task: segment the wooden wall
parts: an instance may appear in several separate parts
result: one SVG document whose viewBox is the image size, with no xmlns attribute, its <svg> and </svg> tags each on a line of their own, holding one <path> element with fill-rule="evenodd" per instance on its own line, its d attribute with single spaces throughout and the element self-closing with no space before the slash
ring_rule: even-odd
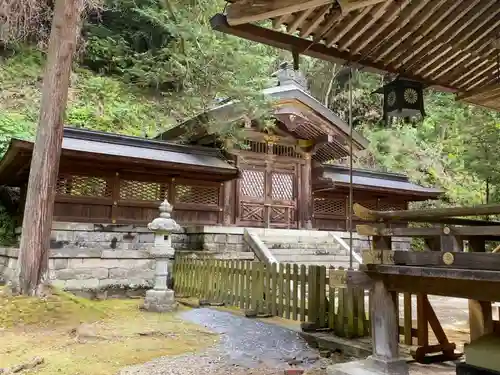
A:
<svg viewBox="0 0 500 375">
<path fill-rule="evenodd" d="M 61 221 L 130 224 L 147 224 L 159 215 L 159 204 L 166 198 L 174 207 L 173 217 L 181 224 L 215 224 L 222 223 L 223 217 L 223 183 L 169 178 L 156 175 L 121 174 L 116 172 L 96 174 L 81 173 L 77 174 L 61 173 L 57 181 L 54 214 L 54 220 Z"/>
<path fill-rule="evenodd" d="M 318 229 L 325 230 L 346 230 L 348 226 L 348 207 L 349 197 L 348 193 L 315 193 L 313 200 L 313 226 Z M 355 191 L 354 198 L 354 203 L 358 203 L 370 209 L 386 211 L 393 210 L 402 210 L 407 209 L 408 203 L 408 199 L 400 198 L 392 196 L 383 196 L 369 192 L 365 192 Z M 353 225 L 363 223 L 354 214 L 353 219 Z"/>
</svg>

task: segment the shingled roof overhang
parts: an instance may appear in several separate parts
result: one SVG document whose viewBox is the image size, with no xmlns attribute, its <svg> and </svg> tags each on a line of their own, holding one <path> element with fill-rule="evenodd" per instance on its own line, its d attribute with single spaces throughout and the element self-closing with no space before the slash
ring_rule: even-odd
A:
<svg viewBox="0 0 500 375">
<path fill-rule="evenodd" d="M 410 182 L 407 176 L 395 173 L 382 172 L 359 169 L 353 169 L 353 187 L 357 190 L 367 190 L 377 192 L 389 193 L 393 195 L 401 195 L 410 197 L 414 200 L 436 199 L 445 192 L 439 189 L 426 187 Z M 331 190 L 348 189 L 350 180 L 349 169 L 345 167 L 333 165 L 328 165 L 324 164 L 323 178 L 331 181 L 331 187 L 327 188 L 323 187 L 322 191 Z"/>
<path fill-rule="evenodd" d="M 500 2 L 496 0 L 470 0 L 466 1 L 446 0 L 378 0 L 358 1 L 366 5 L 344 13 L 336 0 L 237 0 L 228 5 L 226 14 L 216 14 L 211 21 L 213 29 L 247 39 L 321 59 L 381 73 L 392 73 L 416 80 L 438 89 L 457 93 L 457 99 L 495 109 L 500 110 L 500 83 L 498 79 L 498 63 L 499 45 L 495 46 L 500 32 Z M 270 21 L 268 27 L 256 25 L 258 21 Z"/>
<path fill-rule="evenodd" d="M 214 180 L 229 180 L 238 177 L 238 170 L 224 159 L 218 150 L 201 147 L 187 146 L 171 143 L 115 134 L 72 128 L 65 128 L 62 148 L 61 163 L 69 156 L 73 160 L 86 160 L 96 162 L 97 169 L 102 162 L 124 167 L 140 166 L 157 170 L 189 172 L 213 176 Z M 29 169 L 33 148 L 33 142 L 13 138 L 6 153 L 0 162 L 0 184 L 5 185 L 16 186 L 26 178 Z"/>
</svg>

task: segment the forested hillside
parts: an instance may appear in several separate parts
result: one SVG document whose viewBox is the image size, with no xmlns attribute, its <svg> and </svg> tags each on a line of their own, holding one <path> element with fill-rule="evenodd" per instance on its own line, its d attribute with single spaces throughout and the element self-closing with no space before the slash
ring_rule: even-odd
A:
<svg viewBox="0 0 500 375">
<path fill-rule="evenodd" d="M 242 104 L 258 112 L 266 107 L 257 93 L 271 83 L 270 77 L 281 61 L 292 58 L 288 53 L 212 31 L 208 25 L 210 16 L 223 10 L 224 2 L 217 0 L 104 0 L 87 11 L 73 74 L 66 122 L 71 125 L 141 136 L 149 136 L 213 105 L 222 99 L 237 98 Z M 398 123 L 387 126 L 381 121 L 381 97 L 373 92 L 383 82 L 381 76 L 357 72 L 354 78 L 354 124 L 371 142 L 370 152 L 357 161 L 356 165 L 406 173 L 416 182 L 445 188 L 447 198 L 436 204 L 468 204 L 500 201 L 500 116 L 496 113 L 458 103 L 448 94 L 427 91 L 425 101 L 427 116 L 424 121 L 410 124 Z M 10 137 L 32 137 L 37 118 L 44 61 L 44 49 L 50 12 L 49 2 L 40 1 L 39 13 L 45 17 L 10 20 L 9 28 L 4 28 L 3 33 L 9 32 L 8 43 L 3 41 L 0 29 L 0 151 L 4 151 Z M 307 74 L 313 95 L 343 117 L 347 112 L 347 96 L 344 83 L 337 76 L 340 67 L 322 61 L 301 57 L 301 68 Z M 225 124 L 217 124 L 213 130 L 225 136 L 232 135 L 233 129 Z M 33 27 L 41 23 L 44 27 Z"/>
</svg>

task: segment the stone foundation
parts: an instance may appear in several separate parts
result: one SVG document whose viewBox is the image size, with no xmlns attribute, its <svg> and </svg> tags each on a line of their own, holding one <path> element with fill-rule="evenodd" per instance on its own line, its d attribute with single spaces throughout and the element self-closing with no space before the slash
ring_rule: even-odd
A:
<svg viewBox="0 0 500 375">
<path fill-rule="evenodd" d="M 185 230 L 188 240 L 189 246 L 193 249 L 197 249 L 219 253 L 246 252 L 251 252 L 251 250 L 245 242 L 243 237 L 244 233 L 244 227 L 203 226 L 194 226 L 192 227 L 187 227 Z"/>
<path fill-rule="evenodd" d="M 106 250 L 93 248 L 71 249 L 52 249 L 50 253 L 48 278 L 51 284 L 62 289 L 72 291 L 96 291 L 143 290 L 151 288 L 154 275 L 154 261 L 147 251 L 139 250 Z M 0 248 L 0 272 L 3 276 L 5 282 L 12 280 L 15 275 L 19 250 L 15 248 Z"/>
<path fill-rule="evenodd" d="M 49 279 L 54 285 L 69 290 L 101 291 L 106 290 L 143 290 L 152 287 L 154 272 L 154 260 L 149 253 L 154 241 L 154 234 L 145 227 L 130 225 L 114 225 L 54 222 L 50 244 Z M 242 259 L 253 260 L 255 255 L 244 239 L 244 227 L 204 226 L 185 227 L 183 233 L 172 234 L 172 247 L 178 251 L 202 253 L 221 259 Z M 8 281 L 13 278 L 17 263 L 18 248 L 0 248 L 0 280 Z M 371 246 L 368 238 L 354 234 L 354 248 L 358 252 Z M 410 246 L 409 239 L 393 238 L 393 250 L 408 250 Z M 330 232 L 336 234 L 348 243 L 350 234 L 343 232 Z M 286 236 L 285 230 L 282 235 Z"/>
</svg>

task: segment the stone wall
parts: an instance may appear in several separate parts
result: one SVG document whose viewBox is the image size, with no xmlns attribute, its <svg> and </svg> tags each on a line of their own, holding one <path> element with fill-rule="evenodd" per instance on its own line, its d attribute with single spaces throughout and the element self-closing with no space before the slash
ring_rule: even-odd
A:
<svg viewBox="0 0 500 375">
<path fill-rule="evenodd" d="M 102 292 L 108 290 L 141 290 L 152 287 L 154 272 L 154 260 L 149 253 L 149 249 L 153 246 L 154 236 L 147 228 L 130 225 L 109 225 L 54 222 L 50 243 L 49 278 L 54 285 L 72 291 L 82 290 Z M 196 226 L 185 228 L 183 233 L 172 234 L 172 245 L 177 251 L 201 253 L 221 259 L 254 259 L 255 255 L 243 238 L 244 228 L 237 227 Z M 19 248 L 0 248 L 0 280 L 8 281 L 14 276 Z M 356 251 L 370 247 L 370 239 L 354 234 L 354 247 Z M 393 238 L 393 250 L 408 250 L 410 246 L 409 239 Z M 348 243 L 350 234 L 344 232 L 331 232 L 338 235 Z"/>
<path fill-rule="evenodd" d="M 85 248 L 73 249 L 66 248 L 62 249 L 51 249 L 49 263 L 49 272 L 48 276 L 50 283 L 60 288 L 71 291 L 98 291 L 143 290 L 152 287 L 154 272 L 154 261 L 146 250 L 108 250 L 92 248 Z M 14 276 L 19 250 L 15 248 L 0 248 L 0 274 L 3 274 L 4 281 L 10 281 Z"/>
<path fill-rule="evenodd" d="M 55 286 L 72 291 L 93 291 L 99 293 L 107 291 L 134 290 L 142 290 L 152 287 L 154 272 L 154 260 L 148 253 L 154 242 L 154 234 L 146 228 L 129 225 L 112 225 L 54 222 L 50 240 L 49 280 Z M 172 234 L 172 245 L 176 251 L 203 253 L 217 258 L 228 259 L 254 259 L 254 254 L 246 249 L 243 240 L 243 228 L 211 227 L 212 226 L 187 228 L 183 233 Z M 0 279 L 6 282 L 12 279 L 16 268 L 19 249 L 15 248 L 0 248 Z"/>
</svg>

